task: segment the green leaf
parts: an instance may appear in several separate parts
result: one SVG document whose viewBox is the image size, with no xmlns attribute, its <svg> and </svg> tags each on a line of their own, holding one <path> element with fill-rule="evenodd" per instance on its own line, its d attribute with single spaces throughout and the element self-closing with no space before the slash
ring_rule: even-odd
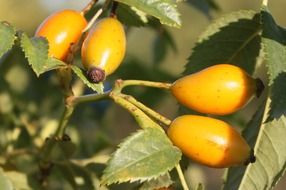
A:
<svg viewBox="0 0 286 190">
<path fill-rule="evenodd" d="M 65 63 L 55 58 L 49 57 L 48 58 L 48 59 L 42 67 L 39 73 L 41 74 L 48 71 L 64 67 L 67 65 Z"/>
<path fill-rule="evenodd" d="M 285 53 L 286 47 L 286 30 L 276 24 L 273 18 L 270 13 L 263 9 L 261 13 L 262 24 L 263 26 L 262 40 L 263 48 L 267 65 L 269 78 L 269 86 L 271 86 L 271 104 L 269 114 L 267 121 L 275 119 L 279 119 L 282 115 L 286 116 L 286 101 L 285 97 L 286 89 L 286 57 Z"/>
<path fill-rule="evenodd" d="M 273 18 L 270 13 L 265 10 L 262 10 L 261 14 L 262 26 L 263 27 L 262 38 L 263 49 L 265 54 L 265 59 L 267 60 L 267 64 L 269 77 L 269 85 L 271 85 L 274 79 L 278 76 L 280 72 L 285 71 L 286 71 L 286 55 L 285 53 L 286 49 L 285 44 L 286 46 L 286 30 L 283 28 L 277 25 L 276 24 Z"/>
<path fill-rule="evenodd" d="M 270 121 L 274 119 L 278 119 L 282 116 L 286 116 L 286 97 L 285 99 L 286 91 L 286 72 L 282 72 L 284 73 L 280 73 L 274 80 L 272 85 L 271 86 L 271 94 L 270 96 L 271 100 L 270 111 L 268 112 L 268 116 L 267 121 Z"/>
<path fill-rule="evenodd" d="M 11 49 L 14 43 L 15 39 L 15 34 L 16 32 L 14 28 L 9 24 L 5 22 L 0 22 L 0 58 L 9 50 Z"/>
<path fill-rule="evenodd" d="M 265 104 L 264 104 L 259 107 L 257 111 L 245 128 L 242 133 L 242 135 L 245 139 L 251 148 L 254 148 L 256 142 L 260 127 L 261 127 L 263 116 L 265 108 Z M 223 190 L 229 190 L 238 189 L 239 186 L 243 177 L 246 167 L 240 166 L 242 167 L 232 167 L 228 169 L 227 169 L 225 177 L 224 182 Z"/>
<path fill-rule="evenodd" d="M 158 179 L 153 179 L 144 183 L 143 184 L 140 188 L 139 190 L 150 190 L 159 189 L 164 187 L 168 187 L 173 184 L 173 181 L 172 181 L 170 176 L 168 172 L 167 174 L 164 175 L 157 178 Z"/>
<path fill-rule="evenodd" d="M 239 187 L 240 190 L 246 189 L 272 189 L 284 174 L 286 165 L 286 143 L 283 143 L 285 138 L 286 132 L 285 103 L 285 84 L 286 80 L 285 73 L 285 53 L 285 30 L 276 25 L 270 13 L 263 8 L 261 12 L 261 17 L 263 28 L 262 37 L 262 41 L 269 77 L 269 84 L 271 87 L 268 95 L 271 99 L 267 100 L 268 104 L 265 110 L 265 116 L 269 113 L 266 122 L 261 125 L 259 134 L 255 148 L 255 153 L 257 160 L 255 164 L 251 164 L 247 169 Z"/>
<path fill-rule="evenodd" d="M 286 143 L 284 143 L 286 134 L 286 118 L 283 116 L 278 119 L 270 122 L 265 123 L 261 126 L 261 130 L 258 137 L 257 142 L 255 149 L 256 162 L 248 166 L 246 170 L 243 178 L 239 187 L 239 190 L 251 189 L 254 190 L 268 189 L 272 189 L 283 175 L 285 170 L 286 156 Z"/>
<path fill-rule="evenodd" d="M 28 60 L 29 63 L 36 74 L 38 76 L 43 73 L 51 70 L 66 66 L 66 64 L 59 60 L 49 57 L 48 56 L 48 43 L 46 39 L 44 38 L 34 38 L 36 37 L 29 39 L 28 37 L 25 33 L 21 33 L 21 46 L 25 55 L 25 56 Z"/>
<path fill-rule="evenodd" d="M 107 167 L 104 171 L 104 175 L 102 177 L 102 184 L 106 184 L 119 183 L 130 181 L 132 182 L 136 181 L 145 182 L 143 181 L 154 179 L 165 174 L 167 172 L 174 168 L 179 161 L 181 157 L 181 152 L 178 148 L 174 147 L 166 135 L 160 129 L 152 128 L 146 128 L 145 130 L 141 130 L 137 132 L 125 140 L 119 147 L 110 160 Z"/>
<path fill-rule="evenodd" d="M 6 190 L 12 190 L 14 189 L 13 185 L 9 179 L 7 177 L 4 172 L 2 168 L 0 168 L 0 185 L 1 189 Z"/>
<path fill-rule="evenodd" d="M 90 88 L 98 93 L 103 93 L 103 84 L 101 83 L 98 84 L 90 82 L 87 78 L 84 72 L 85 72 L 84 70 L 74 65 L 73 64 L 72 69 L 74 72 L 83 82 L 85 84 Z"/>
<path fill-rule="evenodd" d="M 181 22 L 177 8 L 176 2 L 172 0 L 115 0 L 117 1 L 138 9 L 142 11 L 159 19 L 162 24 L 165 24 L 170 26 L 179 27 L 181 26 Z"/>
<path fill-rule="evenodd" d="M 279 119 L 282 115 L 286 116 L 286 101 L 285 97 L 286 91 L 286 53 L 285 55 L 286 49 L 286 30 L 276 24 L 273 18 L 270 13 L 263 9 L 261 13 L 262 24 L 263 28 L 262 39 L 263 48 L 265 56 L 267 68 L 268 68 L 269 84 L 268 84 L 271 88 L 271 93 L 270 97 L 271 99 L 271 103 L 269 115 L 267 121 L 275 119 Z"/>
<path fill-rule="evenodd" d="M 261 39 L 260 34 L 261 29 L 260 24 L 259 15 L 252 11 L 240 11 L 231 13 L 222 17 L 217 20 L 207 28 L 205 32 L 202 34 L 193 50 L 192 54 L 189 58 L 184 74 L 190 74 L 196 72 L 205 68 L 216 64 L 225 63 L 230 63 L 238 66 L 244 69 L 250 73 L 252 73 L 255 67 L 257 57 L 258 57 L 260 49 L 260 43 Z"/>
<path fill-rule="evenodd" d="M 117 12 L 117 18 L 125 25 L 130 26 L 134 26 L 138 27 L 143 26 L 148 22 L 147 15 L 141 11 L 140 11 L 133 7 L 128 6 L 124 4 L 119 4 L 119 5 L 116 12 Z"/>
</svg>

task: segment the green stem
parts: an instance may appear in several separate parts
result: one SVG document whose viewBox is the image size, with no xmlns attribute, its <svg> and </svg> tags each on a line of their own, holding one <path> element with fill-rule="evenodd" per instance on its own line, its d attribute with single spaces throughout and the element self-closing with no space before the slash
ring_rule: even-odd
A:
<svg viewBox="0 0 286 190">
<path fill-rule="evenodd" d="M 189 190 L 189 189 L 186 182 L 184 175 L 181 168 L 179 164 L 177 166 L 176 164 L 176 169 L 179 176 L 179 178 L 181 182 L 183 189 L 184 190 Z"/>
<path fill-rule="evenodd" d="M 68 104 L 76 105 L 80 103 L 82 103 L 96 101 L 103 99 L 105 99 L 109 97 L 110 91 L 109 91 L 107 92 L 106 92 L 102 94 L 92 94 L 86 95 L 75 97 L 72 98 L 70 103 Z"/>
<path fill-rule="evenodd" d="M 137 80 L 117 80 L 115 84 L 114 91 L 121 92 L 123 88 L 128 87 L 126 86 L 131 86 L 135 85 L 140 86 L 154 87 L 155 88 L 168 89 L 170 88 L 172 84 L 171 83 L 155 82 L 151 81 Z"/>
<path fill-rule="evenodd" d="M 71 116 L 74 109 L 74 107 L 72 106 L 66 106 L 60 121 L 58 125 L 57 129 L 52 139 L 46 141 L 46 142 L 42 150 L 42 151 L 41 155 L 42 159 L 40 163 L 40 166 L 45 167 L 50 161 L 50 154 L 56 142 L 56 140 L 61 139 L 62 136 L 64 135 L 66 127 L 70 117 Z"/>
<path fill-rule="evenodd" d="M 136 106 L 148 115 L 161 122 L 167 126 L 169 126 L 171 124 L 171 120 L 168 119 L 152 109 L 148 107 L 134 98 L 135 97 L 128 95 L 122 94 L 119 96 L 123 97 L 123 98 L 131 103 Z"/>
<path fill-rule="evenodd" d="M 137 107 L 119 95 L 114 93 L 110 93 L 110 96 L 114 101 L 116 103 L 127 110 L 128 110 L 128 112 L 132 114 L 136 121 L 143 129 L 146 128 L 151 127 L 158 128 L 162 130 L 163 130 L 160 125 L 159 125 L 155 122 L 149 117 L 141 110 Z"/>
<path fill-rule="evenodd" d="M 65 130 L 67 126 L 68 121 L 72 114 L 74 109 L 74 106 L 72 106 L 66 105 L 65 108 L 64 112 L 60 121 L 57 129 L 55 133 L 55 137 L 61 137 L 65 134 Z"/>
</svg>

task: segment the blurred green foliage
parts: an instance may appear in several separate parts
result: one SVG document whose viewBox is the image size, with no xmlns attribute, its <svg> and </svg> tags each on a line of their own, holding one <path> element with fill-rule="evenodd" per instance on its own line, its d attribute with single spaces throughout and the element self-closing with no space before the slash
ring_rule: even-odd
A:
<svg viewBox="0 0 286 190">
<path fill-rule="evenodd" d="M 64 107 L 62 93 L 58 83 L 56 74 L 52 72 L 45 73 L 38 78 L 28 64 L 22 52 L 18 47 L 14 47 L 0 59 L 0 166 L 8 171 L 18 170 L 18 174 L 10 172 L 8 176 L 4 176 L 0 170 L 0 184 L 9 185 L 5 177 L 20 179 L 23 188 L 29 183 L 37 189 L 38 185 L 35 179 L 39 178 L 37 161 L 40 159 L 37 153 L 46 138 L 54 132 Z M 189 0 L 188 3 L 183 3 L 179 6 L 183 22 L 181 29 L 166 28 L 142 27 L 136 28 L 128 26 L 128 53 L 123 64 L 118 71 L 105 82 L 105 89 L 110 89 L 117 78 L 128 79 L 139 79 L 155 81 L 170 82 L 174 81 L 180 76 L 192 48 L 199 34 L 209 23 L 211 18 L 216 18 L 227 12 L 242 9 L 251 9 L 258 10 L 260 6 L 260 1 L 236 1 L 220 0 L 214 1 L 206 0 L 204 6 L 199 6 L 198 1 Z M 99 189 L 105 189 L 105 187 L 99 187 L 98 179 L 101 175 L 102 168 L 121 139 L 137 129 L 137 125 L 128 113 L 111 102 L 107 100 L 89 104 L 83 104 L 77 107 L 69 123 L 67 132 L 76 147 L 72 161 L 64 163 L 60 161 L 53 170 L 53 175 L 49 179 L 48 184 L 54 189 L 71 189 L 71 186 L 77 186 L 69 174 L 77 173 L 83 182 L 79 189 L 87 189 L 88 185 L 92 184 Z M 47 10 L 39 0 L 0 0 L 0 20 L 9 22 L 18 29 L 25 31 L 32 36 L 37 26 L 52 10 Z M 171 119 L 175 117 L 177 110 L 177 103 L 169 98 L 169 94 L 156 89 L 138 88 L 127 89 L 128 93 L 136 97 L 147 105 L 156 109 Z M 193 185 L 204 180 L 209 188 L 214 189 L 219 189 L 218 180 L 222 171 L 215 171 L 203 167 L 198 170 L 192 168 L 188 170 L 190 176 L 195 171 L 202 177 L 196 180 Z M 285 1 L 277 0 L 269 4 L 279 23 L 286 25 L 284 14 Z M 76 94 L 87 94 L 92 92 L 85 86 L 78 79 L 74 79 L 73 86 Z M 249 118 L 248 114 L 242 113 L 237 117 L 229 117 L 236 122 L 244 124 Z M 129 189 L 139 184 L 123 184 L 110 186 L 113 189 Z M 53 7 L 53 10 L 72 6 L 68 0 L 62 7 Z M 205 180 L 207 175 L 212 175 L 213 179 Z M 70 183 L 64 183 L 64 176 Z M 166 31 L 161 34 L 163 38 L 157 33 Z M 89 163 L 89 157 L 93 162 Z"/>
</svg>

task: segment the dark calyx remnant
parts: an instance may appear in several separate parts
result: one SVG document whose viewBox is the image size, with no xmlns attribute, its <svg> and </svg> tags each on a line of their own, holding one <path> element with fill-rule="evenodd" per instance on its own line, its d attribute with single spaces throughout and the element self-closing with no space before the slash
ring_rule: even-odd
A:
<svg viewBox="0 0 286 190">
<path fill-rule="evenodd" d="M 255 79 L 256 83 L 256 96 L 258 99 L 261 95 L 265 87 L 261 79 L 257 78 Z"/>
<path fill-rule="evenodd" d="M 87 72 L 87 76 L 90 81 L 94 83 L 98 83 L 104 81 L 105 79 L 105 71 L 98 67 L 91 67 Z"/>
<path fill-rule="evenodd" d="M 249 157 L 244 163 L 244 165 L 248 165 L 250 163 L 255 163 L 256 159 L 255 154 L 254 156 L 254 151 L 255 150 L 251 149 Z"/>
</svg>

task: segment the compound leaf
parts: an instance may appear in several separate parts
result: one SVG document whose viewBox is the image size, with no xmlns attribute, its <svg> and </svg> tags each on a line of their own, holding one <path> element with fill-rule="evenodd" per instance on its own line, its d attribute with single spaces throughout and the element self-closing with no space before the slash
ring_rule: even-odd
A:
<svg viewBox="0 0 286 190">
<path fill-rule="evenodd" d="M 102 177 L 102 184 L 122 183 L 123 182 L 132 181 L 130 182 L 138 181 L 142 182 L 151 180 L 163 175 L 177 165 L 181 157 L 181 152 L 178 148 L 174 147 L 168 138 L 160 129 L 152 128 L 147 128 L 137 132 L 125 140 L 119 147 L 110 160 L 107 167 L 104 171 L 104 175 Z"/>
</svg>

